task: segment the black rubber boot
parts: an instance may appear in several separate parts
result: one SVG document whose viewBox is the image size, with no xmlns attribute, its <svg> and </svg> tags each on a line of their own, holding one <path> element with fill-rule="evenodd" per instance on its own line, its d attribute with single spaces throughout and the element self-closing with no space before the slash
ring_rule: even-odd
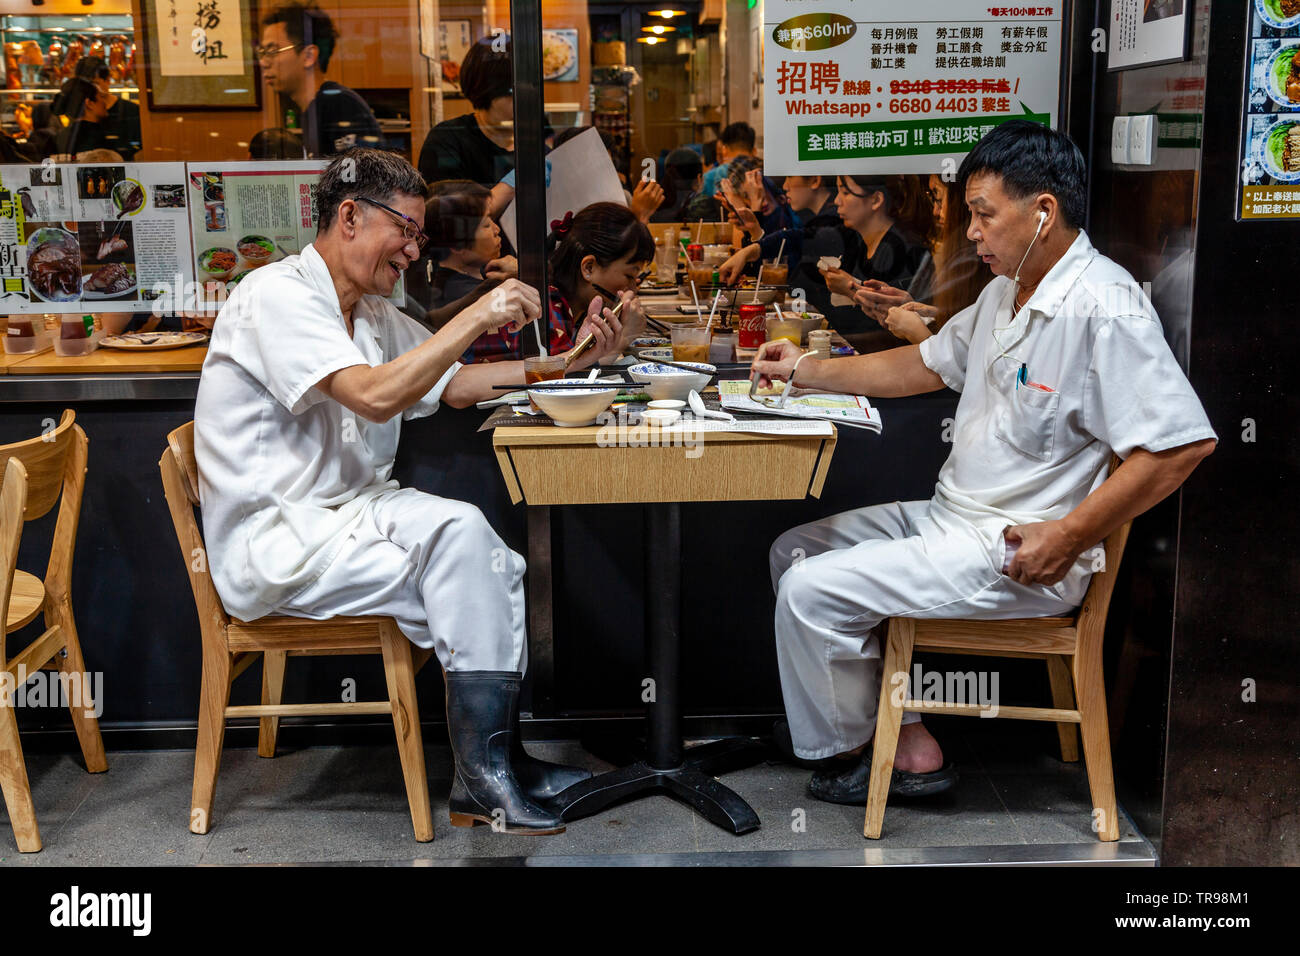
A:
<svg viewBox="0 0 1300 956">
<path fill-rule="evenodd" d="M 529 755 L 523 746 L 516 707 L 513 727 L 511 759 L 513 771 L 520 786 L 529 798 L 540 803 L 548 801 L 570 786 L 588 779 L 592 776 L 591 772 L 580 767 L 544 761 Z"/>
<path fill-rule="evenodd" d="M 537 805 L 524 792 L 510 767 L 521 679 L 519 672 L 474 671 L 446 673 L 447 720 L 456 767 L 449 802 L 451 825 L 465 828 L 481 821 L 504 833 L 545 834 L 562 832 L 566 827 L 561 817 Z"/>
</svg>

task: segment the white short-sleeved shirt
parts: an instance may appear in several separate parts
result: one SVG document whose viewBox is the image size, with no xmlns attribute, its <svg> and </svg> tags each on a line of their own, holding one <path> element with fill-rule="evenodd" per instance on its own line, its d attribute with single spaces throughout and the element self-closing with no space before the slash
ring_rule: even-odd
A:
<svg viewBox="0 0 1300 956">
<path fill-rule="evenodd" d="M 932 504 L 976 524 L 992 538 L 1008 525 L 1063 519 L 1105 480 L 1112 450 L 1124 459 L 1137 447 L 1156 452 L 1216 436 L 1202 406 L 1168 346 L 1153 307 L 1127 271 L 1097 252 L 1083 231 L 1013 319 L 1012 307 L 1017 285 L 1008 277 L 995 278 L 976 301 L 920 346 L 921 361 L 961 395 L 953 429 L 953 449 L 940 472 Z M 1069 575 L 1086 577 L 1092 567 L 1086 552 Z M 1024 380 L 1016 386 L 1023 365 Z"/>
<path fill-rule="evenodd" d="M 455 362 L 430 392 L 401 415 L 381 424 L 369 422 L 313 387 L 328 374 L 353 365 L 380 365 L 420 345 L 431 333 L 379 296 L 364 295 L 353 309 L 354 332 L 349 336 L 327 265 L 310 243 L 300 254 L 260 268 L 237 286 L 218 316 L 202 373 L 195 411 L 195 445 L 208 563 L 218 592 L 229 614 L 248 621 L 271 612 L 315 580 L 343 546 L 371 496 L 398 485 L 391 475 L 402 420 L 435 413 L 443 390 L 461 366 Z"/>
</svg>

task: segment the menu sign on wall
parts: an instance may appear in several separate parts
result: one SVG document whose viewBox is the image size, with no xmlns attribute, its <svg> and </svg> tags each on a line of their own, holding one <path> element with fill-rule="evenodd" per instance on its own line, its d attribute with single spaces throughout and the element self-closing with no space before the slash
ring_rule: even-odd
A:
<svg viewBox="0 0 1300 956">
<path fill-rule="evenodd" d="M 1247 14 L 1250 20 L 1247 82 L 1242 141 L 1240 215 L 1242 220 L 1300 219 L 1300 3 L 1271 0 L 1253 0 Z"/>
<path fill-rule="evenodd" d="M 325 161 L 301 160 L 289 162 L 235 162 L 223 164 L 186 164 L 195 271 L 209 298 L 213 292 L 231 290 L 254 269 L 298 252 L 315 237 L 317 218 L 315 194 Z"/>
<path fill-rule="evenodd" d="M 173 284 L 179 265 L 190 261 L 190 235 L 184 183 L 185 170 L 182 163 L 100 164 L 0 166 L 0 311 L 12 314 L 62 313 L 88 311 L 148 312 L 161 293 L 156 286 Z"/>
<path fill-rule="evenodd" d="M 1054 126 L 1057 122 L 1063 22 L 1061 2 L 1039 5 L 998 6 L 983 0 L 913 0 L 902 7 L 894 0 L 862 0 L 809 4 L 791 0 L 765 0 L 765 106 L 764 167 L 772 174 L 942 173 L 959 160 L 994 126 L 1018 117 Z"/>
</svg>

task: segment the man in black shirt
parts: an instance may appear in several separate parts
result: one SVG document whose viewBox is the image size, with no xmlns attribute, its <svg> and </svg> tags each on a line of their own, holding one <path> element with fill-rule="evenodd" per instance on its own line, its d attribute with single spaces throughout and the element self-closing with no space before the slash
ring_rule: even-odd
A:
<svg viewBox="0 0 1300 956">
<path fill-rule="evenodd" d="M 489 36 L 477 41 L 466 54 L 459 73 L 461 89 L 474 111 L 438 124 L 431 129 L 421 149 L 418 164 L 419 171 L 428 183 L 449 180 L 468 180 L 490 188 L 502 180 L 514 167 L 513 116 L 511 41 Z"/>
<path fill-rule="evenodd" d="M 261 46 L 257 51 L 265 77 L 272 89 L 290 98 L 299 110 L 304 146 L 309 157 L 328 157 L 354 146 L 383 147 L 382 137 L 377 121 L 365 101 L 353 91 L 333 81 L 323 79 L 337 38 L 331 20 L 325 12 L 313 4 L 294 1 L 275 8 L 263 21 Z"/>
<path fill-rule="evenodd" d="M 103 58 L 91 56 L 78 61 L 75 68 L 75 76 L 94 83 L 106 109 L 106 115 L 100 122 L 103 134 L 102 146 L 115 151 L 126 161 L 132 161 L 142 144 L 139 106 L 119 96 L 111 90 L 110 70 Z"/>
</svg>

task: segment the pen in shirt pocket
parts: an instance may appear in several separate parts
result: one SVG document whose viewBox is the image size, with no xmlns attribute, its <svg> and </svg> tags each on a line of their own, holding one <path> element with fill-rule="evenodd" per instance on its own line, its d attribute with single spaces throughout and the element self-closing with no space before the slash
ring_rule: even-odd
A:
<svg viewBox="0 0 1300 956">
<path fill-rule="evenodd" d="M 1016 388 L 1018 389 L 1022 383 L 1028 388 L 1032 388 L 1044 392 L 1053 392 L 1056 390 L 1040 383 L 1029 381 L 1028 374 L 1027 364 L 1022 363 L 1016 377 Z"/>
</svg>

